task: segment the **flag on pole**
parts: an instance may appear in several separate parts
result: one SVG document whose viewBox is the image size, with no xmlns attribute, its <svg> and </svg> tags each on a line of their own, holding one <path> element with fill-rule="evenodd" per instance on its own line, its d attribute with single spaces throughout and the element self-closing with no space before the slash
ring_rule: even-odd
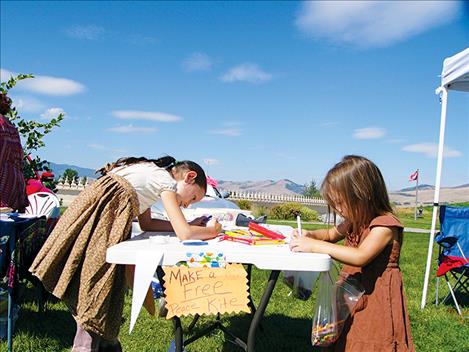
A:
<svg viewBox="0 0 469 352">
<path fill-rule="evenodd" d="M 416 171 L 412 173 L 409 177 L 409 181 L 416 181 L 418 180 L 419 170 L 417 169 Z"/>
</svg>

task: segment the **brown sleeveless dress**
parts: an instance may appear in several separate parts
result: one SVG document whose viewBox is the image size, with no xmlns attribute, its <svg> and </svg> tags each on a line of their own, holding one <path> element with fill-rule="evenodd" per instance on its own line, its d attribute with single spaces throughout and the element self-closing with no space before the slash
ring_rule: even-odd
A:
<svg viewBox="0 0 469 352">
<path fill-rule="evenodd" d="M 356 352 L 369 351 L 392 352 L 415 351 L 411 335 L 409 319 L 405 300 L 402 276 L 399 266 L 400 251 L 402 244 L 403 226 L 398 219 L 391 215 L 385 215 L 374 218 L 368 227 L 361 234 L 355 242 L 350 234 L 350 225 L 345 222 L 338 226 L 339 233 L 347 234 L 345 246 L 357 247 L 375 226 L 396 227 L 399 233 L 398 240 L 394 240 L 370 263 L 362 268 L 344 265 L 341 273 L 342 277 L 352 276 L 360 281 L 365 289 L 365 293 L 357 304 L 349 319 L 345 323 L 344 329 L 339 339 L 334 346 L 333 351 L 339 351 Z"/>
</svg>

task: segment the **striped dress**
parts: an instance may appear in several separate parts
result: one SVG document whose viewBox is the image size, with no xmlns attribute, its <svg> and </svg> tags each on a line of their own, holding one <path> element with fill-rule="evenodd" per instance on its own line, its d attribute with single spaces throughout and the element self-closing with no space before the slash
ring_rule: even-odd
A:
<svg viewBox="0 0 469 352">
<path fill-rule="evenodd" d="M 0 207 L 9 207 L 15 210 L 23 211 L 28 204 L 25 181 L 23 174 L 23 152 L 18 131 L 14 125 L 4 116 L 0 114 Z"/>
</svg>

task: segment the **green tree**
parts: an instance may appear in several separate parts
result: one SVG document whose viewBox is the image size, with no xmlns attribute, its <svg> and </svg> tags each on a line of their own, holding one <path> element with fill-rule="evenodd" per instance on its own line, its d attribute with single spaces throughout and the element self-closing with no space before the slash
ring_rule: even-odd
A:
<svg viewBox="0 0 469 352">
<path fill-rule="evenodd" d="M 312 179 L 310 183 L 306 183 L 305 185 L 305 189 L 303 193 L 304 196 L 309 197 L 321 197 L 320 191 L 319 190 L 314 179 Z"/>
<path fill-rule="evenodd" d="M 77 183 L 78 177 L 78 173 L 76 170 L 72 169 L 66 169 L 64 172 L 62 177 L 65 183 L 68 183 L 70 187 L 72 184 L 73 183 Z"/>
<path fill-rule="evenodd" d="M 86 186 L 87 182 L 87 178 L 85 175 L 83 178 L 82 176 L 81 183 L 83 186 Z"/>
<path fill-rule="evenodd" d="M 43 138 L 46 134 L 50 133 L 54 127 L 60 126 L 60 122 L 64 119 L 64 114 L 60 113 L 57 117 L 53 118 L 47 123 L 41 123 L 30 119 L 26 120 L 19 116 L 15 107 L 12 107 L 6 115 L 9 120 L 16 126 L 23 140 L 23 147 L 25 158 L 24 174 L 26 179 L 33 178 L 35 177 L 34 170 L 41 171 L 50 171 L 50 166 L 47 160 L 43 160 L 37 155 L 33 158 L 31 157 L 31 162 L 26 162 L 26 156 L 37 150 L 45 145 Z M 11 76 L 9 80 L 0 83 L 0 92 L 8 95 L 9 90 L 15 86 L 20 81 L 26 79 L 34 78 L 34 76 L 30 74 L 19 74 L 15 77 Z"/>
</svg>

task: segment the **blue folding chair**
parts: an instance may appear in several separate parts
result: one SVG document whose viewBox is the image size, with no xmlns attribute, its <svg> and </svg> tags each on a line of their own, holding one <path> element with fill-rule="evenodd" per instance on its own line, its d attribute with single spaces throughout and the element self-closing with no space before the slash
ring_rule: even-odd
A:
<svg viewBox="0 0 469 352">
<path fill-rule="evenodd" d="M 451 296 L 454 302 L 459 315 L 462 315 L 459 304 L 456 298 L 456 291 L 464 296 L 469 297 L 469 207 L 461 207 L 441 206 L 439 218 L 440 220 L 440 231 L 434 239 L 440 246 L 440 253 L 438 258 L 439 266 L 437 271 L 436 304 L 438 304 L 438 289 L 440 276 L 444 276 L 449 289 L 449 293 L 444 299 L 442 303 L 446 303 Z M 452 279 L 455 283 L 450 283 Z"/>
</svg>

